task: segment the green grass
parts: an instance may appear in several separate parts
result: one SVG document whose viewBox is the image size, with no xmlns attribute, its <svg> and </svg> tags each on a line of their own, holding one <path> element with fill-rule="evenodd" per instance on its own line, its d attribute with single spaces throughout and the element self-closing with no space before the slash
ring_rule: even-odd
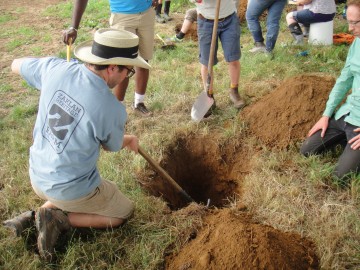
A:
<svg viewBox="0 0 360 270">
<path fill-rule="evenodd" d="M 218 109 L 212 121 L 198 123 L 191 122 L 190 115 L 191 105 L 202 90 L 197 42 L 185 41 L 174 50 L 166 51 L 160 49 L 160 42 L 156 40 L 154 57 L 150 63 L 152 67 L 146 100 L 147 105 L 154 111 L 154 117 L 147 119 L 135 117 L 130 113 L 127 132 L 138 136 L 142 146 L 158 161 L 164 156 L 166 148 L 181 134 L 195 134 L 199 137 L 215 134 L 219 148 L 238 143 L 240 135 L 243 148 L 262 149 L 260 155 L 250 151 L 248 155 L 254 155 L 251 171 L 244 180 L 244 193 L 241 200 L 258 221 L 285 231 L 295 231 L 312 239 L 316 244 L 321 261 L 322 269 L 358 269 L 360 265 L 360 223 L 359 219 L 360 193 L 360 178 L 354 176 L 346 188 L 331 177 L 339 153 L 329 153 L 304 159 L 298 152 L 298 145 L 282 151 L 270 149 L 252 137 L 246 137 L 247 126 L 228 102 L 227 91 L 229 84 L 227 68 L 220 48 L 218 65 L 214 69 L 214 88 Z M 125 269 L 161 269 L 166 252 L 178 249 L 184 240 L 182 233 L 194 227 L 199 221 L 195 218 L 183 217 L 170 212 L 163 200 L 148 195 L 137 181 L 137 177 L 149 169 L 142 157 L 123 151 L 116 153 L 102 152 L 98 164 L 102 177 L 114 181 L 119 187 L 136 205 L 136 214 L 122 229 L 111 231 L 76 231 L 68 235 L 54 265 L 43 264 L 36 255 L 33 238 L 12 238 L 4 228 L 0 226 L 0 269 Z M 31 88 L 19 77 L 10 73 L 10 57 L 4 53 L 4 67 L 0 75 L 0 219 L 4 220 L 26 210 L 38 207 L 43 202 L 33 192 L 29 181 L 28 170 L 29 148 L 32 143 L 32 131 L 36 117 L 39 92 Z M 305 73 L 322 73 L 338 77 L 347 55 L 348 46 L 289 46 L 292 40 L 283 19 L 274 59 L 261 55 L 252 55 L 247 52 L 254 45 L 246 25 L 242 24 L 241 43 L 242 47 L 240 91 L 249 103 L 256 102 L 287 78 Z M 51 54 L 65 58 L 65 46 L 60 42 L 60 29 L 70 26 L 73 1 L 60 1 L 39 12 L 41 16 L 50 18 L 59 36 L 55 36 L 33 26 L 20 24 L 16 27 L 4 29 L 0 34 L 0 38 L 17 37 L 3 45 L 13 58 L 31 55 L 42 55 L 48 44 L 55 43 L 59 45 Z M 93 28 L 107 27 L 109 14 L 108 0 L 90 0 L 82 21 L 76 44 L 91 38 Z M 0 26 L 16 19 L 16 14 L 26 13 L 25 8 L 16 8 L 13 13 L 0 14 Z M 173 10 L 183 12 L 190 7 L 185 0 L 172 2 Z M 134 81 L 131 81 L 124 104 L 129 108 L 133 100 Z M 346 30 L 345 20 L 338 19 L 335 23 L 335 32 L 342 32 Z M 173 28 L 161 29 L 163 35 L 173 35 Z M 308 56 L 297 56 L 303 50 L 308 50 Z M 232 205 L 239 203 L 234 199 Z"/>
</svg>

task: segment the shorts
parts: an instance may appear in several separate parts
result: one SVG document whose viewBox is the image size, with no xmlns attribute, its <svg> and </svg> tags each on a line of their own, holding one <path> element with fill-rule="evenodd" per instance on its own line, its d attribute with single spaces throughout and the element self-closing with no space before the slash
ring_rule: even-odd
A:
<svg viewBox="0 0 360 270">
<path fill-rule="evenodd" d="M 314 13 L 308 9 L 302 9 L 304 10 L 297 11 L 293 11 L 293 16 L 294 20 L 305 25 L 306 26 L 308 26 L 313 23 L 325 22 L 332 21 L 335 15 L 335 13 L 331 14 L 328 14 Z"/>
<path fill-rule="evenodd" d="M 226 62 L 231 62 L 239 60 L 241 56 L 240 45 L 240 29 L 239 18 L 235 12 L 229 16 L 222 20 L 219 19 L 217 35 L 218 33 L 218 38 L 216 42 L 214 57 L 214 66 L 218 63 L 217 53 L 218 47 L 218 39 L 220 39 L 221 43 L 223 49 Z M 209 61 L 210 51 L 214 21 L 212 20 L 204 19 L 198 16 L 198 22 L 199 52 L 199 58 L 201 64 L 207 66 Z"/>
<path fill-rule="evenodd" d="M 155 18 L 155 11 L 151 6 L 147 11 L 135 14 L 111 13 L 109 23 L 111 28 L 116 29 L 122 30 L 126 30 L 135 34 L 139 37 L 139 55 L 144 59 L 148 61 L 152 59 L 153 55 L 154 48 Z"/>
<path fill-rule="evenodd" d="M 197 12 L 196 8 L 192 8 L 192 9 L 187 10 L 185 14 L 185 19 L 191 21 L 193 24 L 196 20 L 197 22 Z"/>
<path fill-rule="evenodd" d="M 102 179 L 100 184 L 94 191 L 87 195 L 81 198 L 73 200 L 64 201 L 60 200 L 56 200 L 47 196 L 33 185 L 33 188 L 36 194 L 41 198 L 50 202 L 58 208 L 64 211 L 69 212 L 83 213 L 90 214 L 94 214 L 103 216 L 116 218 L 127 219 L 132 216 L 134 210 L 134 206 L 132 202 L 124 195 L 120 192 L 116 184 L 110 181 Z"/>
</svg>

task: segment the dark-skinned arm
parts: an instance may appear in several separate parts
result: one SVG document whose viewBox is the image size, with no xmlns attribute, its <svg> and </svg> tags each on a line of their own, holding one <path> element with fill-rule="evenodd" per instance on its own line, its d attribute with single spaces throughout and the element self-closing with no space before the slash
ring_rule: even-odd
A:
<svg viewBox="0 0 360 270">
<path fill-rule="evenodd" d="M 77 37 L 77 32 L 79 28 L 80 22 L 87 5 L 88 1 L 89 0 L 75 0 L 74 9 L 72 19 L 72 26 L 68 29 L 63 31 L 63 42 L 68 45 L 71 37 L 71 44 L 72 42 L 73 44 Z"/>
</svg>

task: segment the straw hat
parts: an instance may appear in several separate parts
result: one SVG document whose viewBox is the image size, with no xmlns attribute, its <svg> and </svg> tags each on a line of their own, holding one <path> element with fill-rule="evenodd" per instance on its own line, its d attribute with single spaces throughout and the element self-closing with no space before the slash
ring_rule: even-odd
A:
<svg viewBox="0 0 360 270">
<path fill-rule="evenodd" d="M 150 65 L 141 57 L 138 54 L 138 49 L 139 39 L 137 35 L 125 30 L 119 30 L 107 28 L 96 30 L 93 41 L 87 41 L 80 44 L 74 49 L 75 56 L 84 62 L 92 64 L 103 65 L 107 65 L 111 64 L 118 65 L 124 65 L 135 66 L 149 69 Z"/>
</svg>

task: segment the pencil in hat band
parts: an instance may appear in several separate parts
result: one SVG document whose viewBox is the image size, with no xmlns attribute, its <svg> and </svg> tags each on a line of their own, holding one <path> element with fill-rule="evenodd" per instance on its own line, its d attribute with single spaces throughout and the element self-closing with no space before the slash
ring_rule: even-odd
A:
<svg viewBox="0 0 360 270">
<path fill-rule="evenodd" d="M 134 59 L 137 58 L 138 54 L 138 48 L 139 46 L 130 47 L 126 48 L 120 48 L 112 47 L 100 44 L 95 41 L 94 41 L 92 46 L 92 50 L 91 51 L 93 55 L 103 58 L 107 59 L 119 57 L 126 58 Z"/>
</svg>

